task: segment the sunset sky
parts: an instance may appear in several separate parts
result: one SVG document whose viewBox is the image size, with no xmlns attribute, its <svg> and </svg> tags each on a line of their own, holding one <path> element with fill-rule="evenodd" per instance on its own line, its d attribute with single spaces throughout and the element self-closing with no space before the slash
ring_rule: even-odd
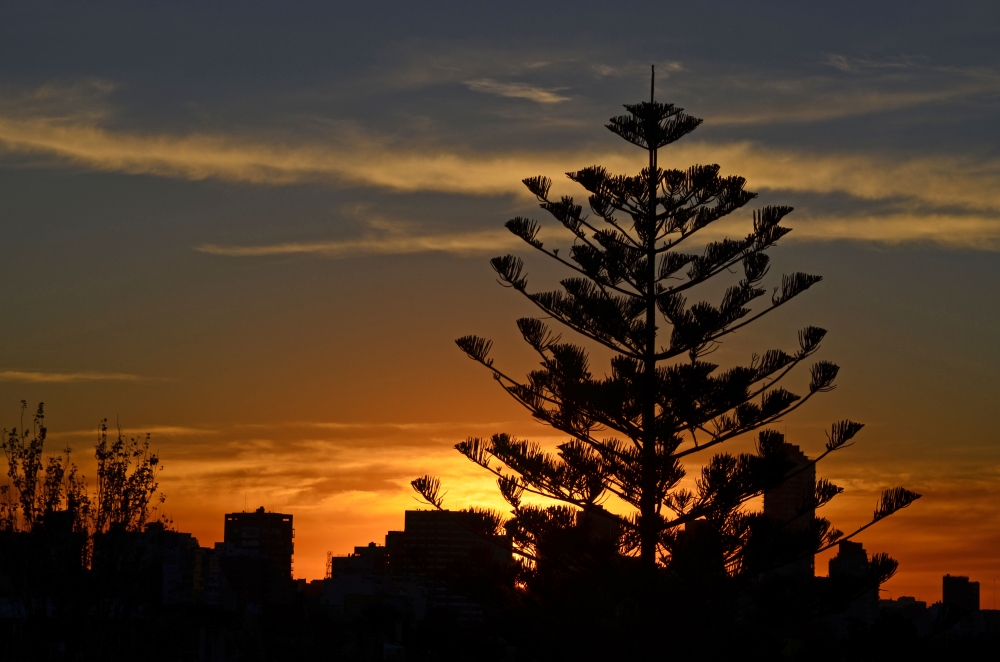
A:
<svg viewBox="0 0 1000 662">
<path fill-rule="evenodd" d="M 537 289 L 562 276 L 502 228 L 513 215 L 545 220 L 547 240 L 571 245 L 518 182 L 527 175 L 552 175 L 556 194 L 582 194 L 562 173 L 599 162 L 618 172 L 638 171 L 645 155 L 602 128 L 622 105 L 647 98 L 649 65 L 658 67 L 657 97 L 706 120 L 694 134 L 661 152 L 661 165 L 719 164 L 761 194 L 755 204 L 792 204 L 791 232 L 772 253 L 772 276 L 799 270 L 824 275 L 823 283 L 730 341 L 713 359 L 725 365 L 747 362 L 752 351 L 794 347 L 796 330 L 811 323 L 830 330 L 820 357 L 840 364 L 839 387 L 790 416 L 779 428 L 812 456 L 822 449 L 829 424 L 846 417 L 868 424 L 855 445 L 824 462 L 818 473 L 847 489 L 823 512 L 845 531 L 867 522 L 881 489 L 902 484 L 925 497 L 859 537 L 869 552 L 886 551 L 902 563 L 886 594 L 939 601 L 942 574 L 965 574 L 982 583 L 982 607 L 992 607 L 1000 561 L 1000 4 L 872 1 L 827 3 L 628 3 L 453 3 L 6 3 L 0 10 L 0 298 L 4 319 L 0 345 L 0 427 L 17 426 L 19 401 L 46 402 L 53 451 L 69 442 L 92 480 L 92 442 L 103 417 L 134 434 L 149 432 L 163 462 L 164 511 L 207 546 L 222 538 L 223 513 L 261 505 L 296 518 L 295 576 L 320 578 L 327 550 L 340 555 L 402 526 L 404 509 L 418 507 L 408 481 L 427 472 L 443 478 L 450 508 L 501 504 L 493 481 L 451 448 L 465 437 L 505 431 L 555 445 L 561 436 L 535 422 L 453 345 L 468 332 L 493 338 L 497 361 L 516 374 L 534 365 L 513 321 L 533 311 L 529 303 L 497 285 L 488 258 L 514 250 L 525 256 Z M 749 209 L 711 230 L 746 233 Z"/>
</svg>

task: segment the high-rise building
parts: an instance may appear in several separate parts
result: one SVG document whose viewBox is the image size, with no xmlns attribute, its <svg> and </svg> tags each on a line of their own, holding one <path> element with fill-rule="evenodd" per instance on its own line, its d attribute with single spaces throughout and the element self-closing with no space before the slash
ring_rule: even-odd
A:
<svg viewBox="0 0 1000 662">
<path fill-rule="evenodd" d="M 224 545 L 247 556 L 267 559 L 269 563 L 282 578 L 291 579 L 294 548 L 293 516 L 289 514 L 267 512 L 261 507 L 252 512 L 229 513 L 225 515 L 224 536 Z"/>
<path fill-rule="evenodd" d="M 190 533 L 168 530 L 160 520 L 146 524 L 143 531 L 127 531 L 119 526 L 109 531 L 96 533 L 93 538 L 92 569 L 102 584 L 109 581 L 127 583 L 132 594 L 140 600 L 155 604 L 211 603 L 210 585 L 206 588 L 207 569 L 206 556 L 211 551 L 200 547 L 196 538 Z"/>
<path fill-rule="evenodd" d="M 293 540 L 294 534 L 292 514 L 266 512 L 261 506 L 256 511 L 225 514 L 224 542 L 216 544 L 214 553 L 218 557 L 220 573 L 224 583 L 220 588 L 221 599 L 243 603 L 276 603 L 288 601 L 293 592 L 292 573 Z"/>
<path fill-rule="evenodd" d="M 483 617 L 482 607 L 477 601 L 453 591 L 448 581 L 449 572 L 460 571 L 463 564 L 480 564 L 491 559 L 499 562 L 510 561 L 512 557 L 511 539 L 507 536 L 490 535 L 482 531 L 482 521 L 476 513 L 436 510 L 432 511 L 406 511 L 404 517 L 404 531 L 387 533 L 385 548 L 390 557 L 392 572 L 402 578 L 419 584 L 425 592 L 428 608 L 446 610 L 459 620 L 477 620 Z"/>
<path fill-rule="evenodd" d="M 862 543 L 847 540 L 839 542 L 837 555 L 829 560 L 829 575 L 830 579 L 853 578 L 863 578 L 869 573 L 869 561 Z"/>
<path fill-rule="evenodd" d="M 968 612 L 978 612 L 980 608 L 980 582 L 970 582 L 967 576 L 953 576 L 946 574 L 943 578 L 943 593 L 942 602 L 946 605 L 959 608 Z"/>
<path fill-rule="evenodd" d="M 801 521 L 805 522 L 815 514 L 812 509 L 800 516 L 803 507 L 815 491 L 815 466 L 805 454 L 796 445 L 784 443 L 781 447 L 787 459 L 794 464 L 786 473 L 787 478 L 778 488 L 764 492 L 764 514 L 782 522 Z"/>
<path fill-rule="evenodd" d="M 860 582 L 862 587 L 869 580 L 870 566 L 868 557 L 862 543 L 846 540 L 839 542 L 837 555 L 829 560 L 829 579 L 835 582 L 840 581 L 846 583 L 853 588 Z M 873 586 L 864 590 L 859 597 L 852 601 L 844 613 L 845 616 L 871 623 L 875 621 L 878 616 L 878 588 Z"/>
<path fill-rule="evenodd" d="M 789 532 L 803 531 L 809 527 L 815 515 L 814 509 L 809 506 L 815 491 L 815 464 L 795 445 L 784 443 L 781 447 L 787 459 L 793 464 L 786 473 L 786 479 L 779 487 L 764 492 L 764 514 L 786 526 Z M 779 568 L 778 574 L 801 576 L 814 576 L 814 556 L 810 555 Z"/>
<path fill-rule="evenodd" d="M 406 511 L 404 515 L 404 530 L 398 538 L 391 531 L 387 537 L 387 549 L 395 545 L 402 554 L 402 569 L 404 573 L 429 577 L 446 570 L 455 563 L 466 561 L 474 551 L 483 550 L 497 560 L 509 560 L 511 556 L 511 542 L 508 537 L 483 535 L 478 532 L 476 513 L 437 510 L 422 511 Z"/>
</svg>

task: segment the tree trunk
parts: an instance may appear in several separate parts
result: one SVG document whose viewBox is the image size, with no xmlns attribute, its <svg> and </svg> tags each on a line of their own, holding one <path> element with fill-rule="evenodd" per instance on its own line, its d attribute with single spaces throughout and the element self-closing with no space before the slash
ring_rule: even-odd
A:
<svg viewBox="0 0 1000 662">
<path fill-rule="evenodd" d="M 646 249 L 647 254 L 646 287 L 646 336 L 642 396 L 642 488 L 640 500 L 640 549 L 642 564 L 650 571 L 655 570 L 658 535 L 656 487 L 657 483 L 656 460 L 655 410 L 656 378 L 656 298 L 655 294 L 656 274 L 656 149 L 652 145 L 649 150 L 649 192 Z"/>
</svg>

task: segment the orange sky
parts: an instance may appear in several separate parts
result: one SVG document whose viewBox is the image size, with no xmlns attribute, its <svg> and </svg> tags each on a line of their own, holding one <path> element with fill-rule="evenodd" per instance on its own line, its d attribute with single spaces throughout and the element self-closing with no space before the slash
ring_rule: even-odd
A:
<svg viewBox="0 0 1000 662">
<path fill-rule="evenodd" d="M 164 511 L 207 546 L 221 538 L 223 513 L 261 506 L 295 515 L 296 533 L 295 576 L 321 577 L 327 550 L 342 555 L 401 526 L 403 509 L 421 507 L 407 483 L 428 472 L 442 477 L 450 507 L 503 506 L 489 477 L 451 448 L 463 438 L 505 431 L 555 446 L 560 436 L 532 421 L 451 343 L 465 331 L 494 337 L 496 359 L 516 370 L 529 370 L 532 360 L 512 322 L 529 309 L 512 293 L 497 286 L 484 257 L 438 257 L 416 272 L 417 257 L 386 257 L 348 261 L 276 261 L 248 276 L 250 290 L 290 269 L 302 283 L 321 276 L 333 301 L 310 304 L 305 295 L 287 294 L 254 305 L 224 343 L 214 344 L 206 365 L 168 372 L 169 354 L 137 373 L 172 375 L 156 380 L 112 382 L 1 383 L 3 392 L 33 400 L 46 398 L 54 445 L 70 441 L 82 456 L 93 436 L 91 411 L 113 417 L 100 403 L 116 401 L 124 428 L 150 431 L 165 463 L 160 483 L 168 498 Z M 899 305 L 880 301 L 891 285 L 876 288 L 869 301 L 857 296 L 856 276 L 832 273 L 827 262 L 843 260 L 844 248 L 793 243 L 774 252 L 775 267 L 787 272 L 808 263 L 829 277 L 795 304 L 728 345 L 714 357 L 723 365 L 747 358 L 750 348 L 788 347 L 798 326 L 814 322 L 831 330 L 823 355 L 842 364 L 839 388 L 793 414 L 781 427 L 790 440 L 816 456 L 825 442 L 823 432 L 832 421 L 848 417 L 867 423 L 854 446 L 825 460 L 819 473 L 847 489 L 823 513 L 845 531 L 866 521 L 882 488 L 901 484 L 926 495 L 918 502 L 860 536 L 868 551 L 886 551 L 901 561 L 900 574 L 883 588 L 895 595 L 914 595 L 932 601 L 939 598 L 941 574 L 968 574 L 988 585 L 997 572 L 996 461 L 992 449 L 975 446 L 981 427 L 954 418 L 981 404 L 951 381 L 963 374 L 941 370 L 953 356 L 915 368 L 922 346 L 887 341 L 913 322 Z M 926 253 L 852 249 L 858 260 L 882 261 L 891 271 L 926 264 Z M 916 412 L 943 400 L 954 410 L 953 415 L 920 416 Z M 928 372 L 945 385 L 936 393 L 922 388 Z M 349 285 L 371 278 L 376 284 L 362 293 Z M 546 267 L 535 260 L 533 274 L 547 275 Z M 817 561 L 818 572 L 825 573 L 825 557 Z"/>
</svg>

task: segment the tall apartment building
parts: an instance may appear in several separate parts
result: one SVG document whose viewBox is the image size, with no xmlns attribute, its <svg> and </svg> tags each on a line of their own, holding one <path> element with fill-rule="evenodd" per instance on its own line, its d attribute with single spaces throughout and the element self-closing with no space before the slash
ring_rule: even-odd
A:
<svg viewBox="0 0 1000 662">
<path fill-rule="evenodd" d="M 945 605 L 957 607 L 968 612 L 978 612 L 980 608 L 980 582 L 970 582 L 968 577 L 962 576 L 953 576 L 946 574 L 943 578 L 943 590 L 942 601 Z"/>
<path fill-rule="evenodd" d="M 424 589 L 428 608 L 448 610 L 458 620 L 477 620 L 483 617 L 482 607 L 477 601 L 456 593 L 449 587 L 448 573 L 468 563 L 480 564 L 485 560 L 492 559 L 499 562 L 510 561 L 512 557 L 512 545 L 509 537 L 484 535 L 479 532 L 482 527 L 475 512 L 436 511 L 406 511 L 404 515 L 404 531 L 391 531 L 387 534 L 385 548 L 393 575 L 410 582 L 415 582 Z"/>
<path fill-rule="evenodd" d="M 816 481 L 815 464 L 810 464 L 810 459 L 795 445 L 786 443 L 781 446 L 787 458 L 793 465 L 785 475 L 789 477 L 778 487 L 764 493 L 764 515 L 787 525 L 790 531 L 802 530 L 808 527 L 815 514 L 814 509 L 805 507 L 814 494 Z M 779 573 L 800 576 L 813 576 L 815 572 L 815 561 L 813 555 L 793 562 L 781 568 Z"/>
<path fill-rule="evenodd" d="M 282 578 L 291 579 L 294 548 L 294 532 L 292 515 L 272 512 L 267 512 L 261 507 L 252 512 L 230 513 L 225 515 L 224 542 L 226 549 L 240 555 L 266 559 Z"/>
<path fill-rule="evenodd" d="M 866 580 L 870 569 L 869 559 L 862 543 L 845 540 L 839 543 L 837 555 L 829 560 L 829 577 L 831 581 L 844 581 L 852 584 Z M 878 618 L 878 591 L 877 586 L 866 590 L 856 599 L 849 606 L 845 612 L 846 616 L 872 623 Z"/>
<path fill-rule="evenodd" d="M 425 511 L 406 511 L 404 515 L 404 530 L 400 536 L 396 531 L 387 533 L 387 549 L 401 556 L 401 569 L 403 573 L 428 578 L 445 571 L 454 564 L 466 561 L 474 551 L 484 552 L 497 560 L 510 560 L 512 552 L 511 541 L 507 536 L 484 536 L 477 533 L 477 514 L 464 512 L 431 510 Z"/>
<path fill-rule="evenodd" d="M 862 543 L 845 540 L 838 543 L 838 554 L 829 560 L 829 575 L 830 579 L 849 578 L 861 578 L 866 576 L 869 570 L 869 560 Z"/>
<path fill-rule="evenodd" d="M 267 512 L 261 507 L 252 512 L 229 513 L 225 515 L 224 530 L 224 542 L 215 544 L 215 554 L 218 558 L 221 574 L 225 581 L 225 587 L 232 597 L 226 599 L 246 603 L 271 603 L 288 601 L 292 591 L 292 561 L 294 550 L 293 516 L 289 514 Z"/>
</svg>

